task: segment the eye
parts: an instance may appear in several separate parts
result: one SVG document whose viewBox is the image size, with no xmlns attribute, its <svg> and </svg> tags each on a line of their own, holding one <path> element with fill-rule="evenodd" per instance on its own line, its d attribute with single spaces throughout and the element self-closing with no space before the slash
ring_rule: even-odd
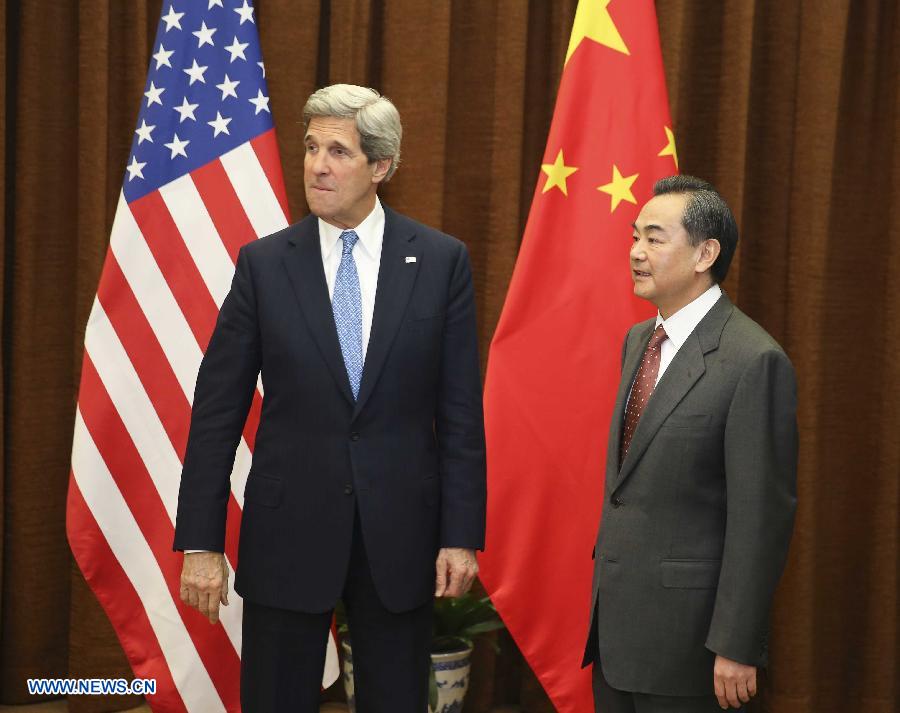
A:
<svg viewBox="0 0 900 713">
<path fill-rule="evenodd" d="M 332 149 L 332 151 L 335 155 L 341 156 L 346 155 L 346 151 L 342 148 L 338 147 L 336 147 Z"/>
<path fill-rule="evenodd" d="M 316 150 L 315 146 L 311 144 L 307 144 L 306 147 L 306 152 L 308 153 L 312 153 Z"/>
</svg>

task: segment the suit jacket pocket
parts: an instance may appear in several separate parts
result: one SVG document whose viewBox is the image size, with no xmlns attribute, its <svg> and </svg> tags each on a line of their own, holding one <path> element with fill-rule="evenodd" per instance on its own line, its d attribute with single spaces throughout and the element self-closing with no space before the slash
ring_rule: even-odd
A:
<svg viewBox="0 0 900 713">
<path fill-rule="evenodd" d="M 670 415 L 664 422 L 663 426 L 669 428 L 705 428 L 711 423 L 711 416 L 708 414 L 682 414 L 677 412 Z"/>
<path fill-rule="evenodd" d="M 718 584 L 721 560 L 685 559 L 667 559 L 661 561 L 660 568 L 662 586 L 666 588 L 697 589 L 715 589 Z"/>
<path fill-rule="evenodd" d="M 279 506 L 281 502 L 283 493 L 283 483 L 282 479 L 260 474 L 251 474 L 247 481 L 245 489 L 245 501 L 266 507 L 275 508 Z"/>
</svg>

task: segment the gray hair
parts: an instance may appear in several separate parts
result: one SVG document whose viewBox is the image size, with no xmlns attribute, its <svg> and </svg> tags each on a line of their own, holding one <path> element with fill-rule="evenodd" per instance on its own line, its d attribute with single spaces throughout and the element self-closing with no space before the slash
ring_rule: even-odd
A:
<svg viewBox="0 0 900 713">
<path fill-rule="evenodd" d="M 653 192 L 655 196 L 670 194 L 682 194 L 688 196 L 682 217 L 682 224 L 689 236 L 691 245 L 695 246 L 708 239 L 718 239 L 721 248 L 719 256 L 711 267 L 712 276 L 717 283 L 721 283 L 726 276 L 738 243 L 738 228 L 734 217 L 728 205 L 712 184 L 695 177 L 681 174 L 661 179 L 654 185 Z"/>
<path fill-rule="evenodd" d="M 308 128 L 311 119 L 316 117 L 354 118 L 360 137 L 362 150 L 370 163 L 390 158 L 391 164 L 383 181 L 388 181 L 396 170 L 400 162 L 400 149 L 402 130 L 399 113 L 393 103 L 373 89 L 349 84 L 336 84 L 316 90 L 308 99 L 303 110 L 304 125 Z"/>
</svg>

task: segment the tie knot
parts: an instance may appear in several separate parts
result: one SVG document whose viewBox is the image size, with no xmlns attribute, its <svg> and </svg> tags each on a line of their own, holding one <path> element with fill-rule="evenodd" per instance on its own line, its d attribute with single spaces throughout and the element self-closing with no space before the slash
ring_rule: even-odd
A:
<svg viewBox="0 0 900 713">
<path fill-rule="evenodd" d="M 648 344 L 648 349 L 654 349 L 659 347 L 663 341 L 665 341 L 668 337 L 662 325 L 657 326 L 652 335 Z"/>
<path fill-rule="evenodd" d="M 342 255 L 349 255 L 359 238 L 355 232 L 351 230 L 343 231 L 340 237 L 343 242 Z"/>
</svg>

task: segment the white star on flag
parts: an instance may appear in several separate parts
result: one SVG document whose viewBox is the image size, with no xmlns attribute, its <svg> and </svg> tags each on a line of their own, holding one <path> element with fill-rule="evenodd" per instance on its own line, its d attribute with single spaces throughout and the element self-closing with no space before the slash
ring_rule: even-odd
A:
<svg viewBox="0 0 900 713">
<path fill-rule="evenodd" d="M 147 125 L 146 121 L 142 119 L 141 125 L 134 133 L 138 135 L 138 142 L 139 146 L 145 140 L 153 142 L 151 132 L 157 127 L 154 125 Z"/>
<path fill-rule="evenodd" d="M 184 69 L 183 70 L 190 78 L 189 86 L 194 84 L 196 80 L 205 83 L 204 73 L 208 68 L 208 66 L 199 66 L 195 58 L 193 61 L 192 67 Z"/>
<path fill-rule="evenodd" d="M 209 0 L 208 9 L 209 10 L 210 10 L 215 6 L 223 7 L 222 2 L 222 0 Z"/>
<path fill-rule="evenodd" d="M 246 61 L 246 57 L 244 51 L 249 45 L 249 43 L 239 43 L 237 38 L 235 35 L 232 45 L 224 47 L 231 55 L 230 62 L 232 62 L 239 57 Z"/>
<path fill-rule="evenodd" d="M 256 106 L 255 115 L 258 115 L 262 110 L 271 113 L 268 106 L 269 101 L 269 97 L 263 95 L 262 91 L 260 89 L 256 98 L 250 98 L 248 101 Z"/>
<path fill-rule="evenodd" d="M 129 181 L 136 177 L 143 179 L 142 170 L 146 165 L 146 162 L 141 163 L 137 161 L 136 156 L 133 156 L 131 164 L 126 167 L 129 174 Z"/>
<path fill-rule="evenodd" d="M 263 61 L 258 61 L 257 63 L 260 67 L 262 71 L 263 78 L 265 78 L 265 66 Z"/>
<path fill-rule="evenodd" d="M 177 133 L 173 135 L 173 141 L 169 143 L 165 143 L 164 145 L 171 150 L 171 154 L 170 158 L 173 159 L 179 155 L 183 156 L 187 158 L 185 147 L 191 142 L 188 140 L 179 140 Z"/>
<path fill-rule="evenodd" d="M 213 34 L 217 31 L 217 28 L 208 28 L 204 20 L 200 29 L 191 33 L 198 38 L 198 49 L 206 44 L 214 47 L 214 43 L 212 39 Z"/>
<path fill-rule="evenodd" d="M 221 84 L 217 84 L 216 87 L 222 91 L 222 95 L 221 100 L 223 100 L 230 96 L 237 98 L 236 89 L 237 85 L 240 84 L 240 80 L 229 80 L 228 74 L 225 74 L 223 82 Z"/>
<path fill-rule="evenodd" d="M 254 9 L 248 5 L 247 0 L 244 0 L 242 8 L 235 8 L 234 10 L 240 17 L 240 25 L 243 25 L 245 21 L 249 21 L 255 24 L 253 16 Z"/>
<path fill-rule="evenodd" d="M 166 23 L 166 27 L 165 32 L 167 33 L 173 26 L 180 30 L 182 29 L 180 22 L 180 19 L 184 16 L 184 12 L 179 13 L 175 12 L 174 6 L 170 6 L 168 15 L 163 15 L 161 19 Z"/>
<path fill-rule="evenodd" d="M 157 88 L 153 82 L 151 81 L 149 90 L 143 94 L 148 99 L 147 105 L 148 107 L 155 103 L 162 105 L 160 97 L 165 90 L 165 88 L 161 87 Z"/>
<path fill-rule="evenodd" d="M 221 133 L 230 134 L 227 126 L 233 119 L 226 117 L 222 117 L 220 112 L 217 112 L 216 119 L 212 121 L 207 122 L 214 130 L 214 137 L 218 136 Z"/>
<path fill-rule="evenodd" d="M 156 54 L 152 55 L 157 62 L 156 69 L 160 69 L 161 66 L 167 66 L 171 68 L 172 66 L 169 59 L 174 52 L 174 50 L 166 50 L 164 46 L 160 43 L 159 49 Z"/>
<path fill-rule="evenodd" d="M 181 107 L 174 107 L 175 111 L 179 112 L 180 116 L 179 124 L 188 118 L 195 121 L 197 120 L 193 113 L 198 106 L 198 104 L 190 104 L 185 96 Z"/>
</svg>

